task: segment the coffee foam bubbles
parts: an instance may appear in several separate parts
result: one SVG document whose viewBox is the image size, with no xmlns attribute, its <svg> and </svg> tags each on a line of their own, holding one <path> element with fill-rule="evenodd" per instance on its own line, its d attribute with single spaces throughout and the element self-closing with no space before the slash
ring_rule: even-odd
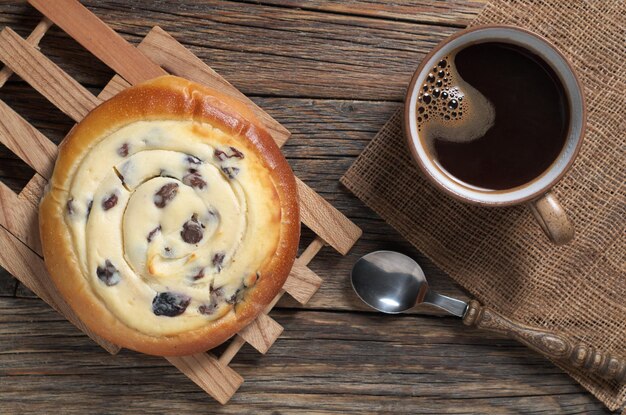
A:
<svg viewBox="0 0 626 415">
<path fill-rule="evenodd" d="M 435 138 L 457 142 L 467 142 L 482 137 L 493 125 L 495 121 L 495 108 L 485 96 L 462 79 L 454 66 L 454 57 L 446 56 L 434 66 L 421 86 L 418 96 L 417 111 L 418 131 L 430 142 Z"/>
</svg>

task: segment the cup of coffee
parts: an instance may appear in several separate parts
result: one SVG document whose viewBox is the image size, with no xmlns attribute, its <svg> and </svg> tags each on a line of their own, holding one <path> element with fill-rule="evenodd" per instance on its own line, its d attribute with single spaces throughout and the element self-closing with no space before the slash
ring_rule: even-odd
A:
<svg viewBox="0 0 626 415">
<path fill-rule="evenodd" d="M 407 92 L 404 111 L 405 135 L 413 157 L 427 179 L 447 194 L 466 202 L 489 206 L 503 206 L 527 204 L 547 236 L 556 244 L 565 244 L 573 239 L 574 228 L 551 190 L 571 166 L 581 146 L 586 120 L 586 113 L 582 89 L 573 69 L 560 52 L 545 39 L 526 30 L 507 26 L 479 26 L 460 32 L 441 43 L 426 57 L 413 76 Z"/>
</svg>

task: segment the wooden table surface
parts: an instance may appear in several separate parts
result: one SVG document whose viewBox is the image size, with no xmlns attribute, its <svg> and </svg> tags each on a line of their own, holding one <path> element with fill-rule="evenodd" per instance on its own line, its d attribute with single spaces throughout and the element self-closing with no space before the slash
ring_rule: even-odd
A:
<svg viewBox="0 0 626 415">
<path fill-rule="evenodd" d="M 394 249 L 414 256 L 423 266 L 433 287 L 447 294 L 466 297 L 453 281 L 407 244 L 399 235 L 339 184 L 338 179 L 401 103 L 406 84 L 425 53 L 440 41 L 464 27 L 484 6 L 484 0 L 337 1 L 327 0 L 186 1 L 88 1 L 83 3 L 131 42 L 138 42 L 154 24 L 161 26 L 259 104 L 294 134 L 283 149 L 296 174 L 364 229 L 363 237 L 345 258 L 326 247 L 309 266 L 325 279 L 322 287 L 306 307 L 284 299 L 271 314 L 286 330 L 264 357 L 246 344 L 231 365 L 246 381 L 228 405 L 220 406 L 164 360 L 125 350 L 115 357 L 108 354 L 0 269 L 0 413 L 148 413 L 187 414 L 224 413 L 456 413 L 596 414 L 609 412 L 583 388 L 543 358 L 511 340 L 465 328 L 457 318 L 433 315 L 432 310 L 416 310 L 421 314 L 385 316 L 365 310 L 349 286 L 349 268 L 359 256 L 376 249 Z M 96 94 L 113 73 L 57 28 L 53 28 L 41 43 L 42 51 Z M 14 78 L 0 92 L 0 97 L 57 143 L 73 123 L 22 81 Z M 0 3 L 0 26 L 10 26 L 25 37 L 41 17 L 27 4 L 5 0 Z M 3 146 L 0 150 L 0 178 L 18 192 L 33 172 Z M 310 241 L 314 235 L 304 228 L 303 241 Z"/>
</svg>

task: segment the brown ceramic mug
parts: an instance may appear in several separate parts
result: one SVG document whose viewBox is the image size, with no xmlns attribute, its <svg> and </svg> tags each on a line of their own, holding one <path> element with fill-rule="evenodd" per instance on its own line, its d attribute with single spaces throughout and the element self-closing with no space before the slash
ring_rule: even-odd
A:
<svg viewBox="0 0 626 415">
<path fill-rule="evenodd" d="M 445 40 L 426 56 L 412 78 L 406 96 L 404 110 L 404 129 L 406 138 L 413 157 L 426 178 L 442 191 L 465 202 L 487 206 L 506 206 L 524 204 L 528 206 L 541 227 L 550 240 L 557 245 L 566 244 L 574 238 L 574 228 L 551 189 L 564 175 L 571 166 L 579 151 L 583 138 L 586 121 L 586 113 L 582 88 L 571 66 L 563 55 L 544 38 L 525 30 L 508 26 L 478 26 L 458 33 Z M 539 57 L 550 66 L 559 79 L 569 107 L 569 123 L 563 147 L 554 161 L 543 173 L 528 182 L 510 189 L 494 191 L 468 186 L 438 166 L 433 154 L 427 149 L 418 127 L 418 98 L 421 86 L 425 82 L 432 68 L 445 57 L 468 46 L 488 42 L 507 43 L 526 50 Z"/>
</svg>

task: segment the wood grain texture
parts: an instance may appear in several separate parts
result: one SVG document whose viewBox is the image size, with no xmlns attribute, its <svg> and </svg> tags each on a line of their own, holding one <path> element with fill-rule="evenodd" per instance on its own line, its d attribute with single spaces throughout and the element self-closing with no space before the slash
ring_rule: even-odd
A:
<svg viewBox="0 0 626 415">
<path fill-rule="evenodd" d="M 104 101 L 109 99 L 125 89 L 131 85 L 126 81 L 119 75 L 115 75 L 107 84 L 106 86 L 98 96 L 98 98 Z"/>
<path fill-rule="evenodd" d="M 270 133 L 278 145 L 282 146 L 290 137 L 290 132 L 259 107 L 245 95 L 233 86 L 224 78 L 182 45 L 175 39 L 161 28 L 157 27 L 150 31 L 146 37 L 140 44 L 138 48 L 148 56 L 172 74 L 187 78 L 224 92 L 229 95 L 242 101 L 248 105 Z"/>
<path fill-rule="evenodd" d="M 454 0 L 396 0 L 388 1 L 354 0 L 342 2 L 330 0 L 243 0 L 250 3 L 258 3 L 286 7 L 296 7 L 301 9 L 380 18 L 386 18 L 421 23 L 463 27 L 476 17 L 477 13 L 485 6 L 487 0 L 458 1 Z"/>
<path fill-rule="evenodd" d="M 243 378 L 226 365 L 221 364 L 217 358 L 210 354 L 204 353 L 200 353 L 195 355 L 178 357 L 167 357 L 166 359 L 205 391 L 221 404 L 226 404 L 243 382 Z M 201 368 L 204 370 L 197 370 Z"/>
<path fill-rule="evenodd" d="M 334 248 L 343 255 L 347 254 L 354 244 L 362 234 L 362 230 L 340 212 L 321 196 L 308 186 L 301 179 L 296 178 L 297 187 L 300 200 L 300 213 L 302 222 L 317 234 L 328 244 Z"/>
<path fill-rule="evenodd" d="M 137 51 L 134 47 L 103 22 L 95 15 L 76 0 L 57 0 L 53 1 L 41 0 L 29 0 L 29 3 L 60 27 L 73 38 L 132 84 L 136 84 L 146 80 L 166 74 L 160 67 Z"/>
<path fill-rule="evenodd" d="M 528 326 L 512 320 L 488 307 L 482 306 L 476 299 L 469 302 L 467 312 L 463 319 L 465 325 L 505 335 L 518 341 L 532 349 L 537 351 L 553 360 L 584 369 L 589 372 L 612 381 L 620 383 L 626 382 L 626 361 L 620 357 L 607 354 L 581 343 L 572 340 L 561 334 Z"/>
<path fill-rule="evenodd" d="M 403 99 L 405 85 L 425 53 L 446 36 L 454 32 L 475 3 L 477 14 L 481 6 L 475 1 L 423 1 L 424 13 L 430 7 L 442 11 L 443 26 L 422 15 L 420 0 L 402 2 L 350 0 L 355 11 L 334 11 L 329 8 L 343 3 L 310 0 L 311 8 L 265 6 L 270 1 L 243 3 L 215 1 L 146 2 L 142 0 L 86 0 L 82 3 L 135 44 L 157 23 L 293 132 L 283 149 L 296 174 L 365 230 L 355 248 L 345 258 L 326 246 L 308 267 L 325 278 L 323 286 L 304 308 L 290 296 L 283 297 L 271 315 L 286 331 L 265 356 L 244 345 L 231 366 L 247 380 L 229 404 L 221 408 L 163 359 L 141 356 L 126 350 L 113 359 L 36 299 L 0 298 L 0 405 L 2 413 L 172 413 L 380 413 L 609 414 L 600 404 L 561 371 L 514 341 L 464 328 L 454 319 L 412 316 L 380 316 L 369 313 L 351 292 L 348 276 L 352 264 L 361 255 L 376 249 L 394 249 L 418 259 L 432 287 L 449 295 L 464 297 L 457 285 L 337 183 L 339 178 Z M 54 26 L 42 41 L 42 50 L 95 94 L 113 74 Z M 73 123 L 57 114 L 23 83 L 12 80 L 0 92 L 0 97 L 53 141 L 58 144 Z M 42 17 L 23 2 L 0 3 L 0 26 L 9 25 L 26 37 Z M 15 157 L 0 147 L 0 178 L 17 190 L 29 181 L 31 175 L 14 162 Z M 368 16 L 364 8 L 380 9 L 389 14 L 395 6 L 417 7 L 397 17 Z M 0 271 L 0 296 L 15 292 L 14 281 Z M 313 232 L 303 229 L 303 241 L 314 241 Z M 24 287 L 17 288 L 19 296 L 33 296 Z"/>
<path fill-rule="evenodd" d="M 78 122 L 92 109 L 100 103 L 98 99 L 33 46 L 28 43 L 10 28 L 5 27 L 0 34 L 0 59 L 14 72 L 36 89 L 58 108 L 74 120 Z"/>
<path fill-rule="evenodd" d="M 52 22 L 48 19 L 44 17 L 37 25 L 33 30 L 28 36 L 26 40 L 30 45 L 36 46 L 40 41 L 45 34 L 52 25 Z M 13 73 L 13 72 L 9 67 L 5 66 L 0 71 L 0 87 L 3 86 Z"/>
<path fill-rule="evenodd" d="M 57 146 L 53 143 L 25 120 L 5 103 L 0 99 L 0 142 L 31 167 L 38 173 L 47 179 L 51 176 L 57 153 Z"/>
<path fill-rule="evenodd" d="M 270 317 L 263 313 L 261 313 L 253 322 L 238 333 L 243 339 L 258 351 L 263 354 L 265 354 L 279 337 L 283 331 L 283 327 Z"/>
<path fill-rule="evenodd" d="M 204 2 L 192 1 L 174 3 L 125 0 L 106 1 L 91 0 L 82 2 L 129 41 L 137 43 L 157 24 L 177 39 L 183 41 L 190 50 L 247 95 L 379 100 L 402 100 L 410 77 L 425 54 L 443 39 L 459 29 L 452 27 L 331 13 L 320 11 L 218 1 Z M 50 57 L 61 60 L 62 56 L 86 54 L 79 45 L 68 44 L 66 37 L 54 29 L 42 44 Z M 10 13 L 0 14 L 0 25 L 7 24 L 17 29 L 26 25 L 23 15 L 32 16 L 28 32 L 41 16 L 32 12 L 28 5 L 10 4 L 5 7 Z M 85 85 L 96 77 L 102 84 L 110 75 L 108 69 L 96 66 L 92 58 L 82 62 L 76 61 L 71 64 L 82 71 L 76 78 Z"/>
<path fill-rule="evenodd" d="M 4 228 L 0 226 L 0 244 L 3 248 L 0 252 L 0 264 L 9 272 L 15 276 L 40 298 L 42 299 L 60 313 L 69 321 L 85 333 L 98 344 L 113 355 L 119 351 L 119 347 L 101 338 L 90 331 L 78 318 L 66 303 L 60 297 L 47 273 L 43 260 Z"/>
<path fill-rule="evenodd" d="M 361 414 L 365 413 L 414 414 L 584 414 L 591 415 L 606 414 L 601 405 L 548 361 L 514 341 L 464 328 L 459 319 L 413 316 L 384 316 L 368 313 L 355 313 L 276 310 L 271 315 L 286 329 L 281 338 L 264 357 L 246 345 L 232 362 L 232 368 L 247 379 L 230 402 L 223 407 L 212 400 L 163 359 L 142 355 L 126 350 L 114 357 L 107 355 L 39 300 L 0 298 L 0 380 L 2 387 L 0 405 L 4 414 L 36 414 L 61 412 L 65 414 L 112 413 L 241 414 Z"/>
<path fill-rule="evenodd" d="M 296 262 L 293 267 L 287 280 L 283 286 L 283 289 L 292 297 L 301 304 L 306 304 L 317 291 L 322 284 L 322 280 L 320 277 L 307 267 Z"/>
<path fill-rule="evenodd" d="M 33 251 L 40 256 L 42 255 L 42 249 L 39 235 L 38 224 L 38 210 L 39 200 L 42 195 L 46 180 L 41 176 L 36 173 L 19 195 L 16 194 L 7 186 L 0 181 L 0 225 Z"/>
</svg>

